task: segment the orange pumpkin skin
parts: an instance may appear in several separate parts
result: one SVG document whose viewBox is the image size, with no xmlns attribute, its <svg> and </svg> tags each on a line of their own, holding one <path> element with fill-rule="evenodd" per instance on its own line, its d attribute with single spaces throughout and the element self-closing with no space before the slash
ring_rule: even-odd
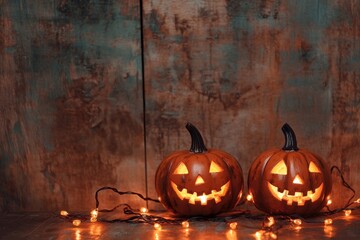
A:
<svg viewBox="0 0 360 240">
<path fill-rule="evenodd" d="M 177 151 L 171 154 L 164 159 L 159 166 L 156 172 L 155 181 L 155 186 L 161 203 L 170 211 L 177 215 L 186 216 L 212 216 L 233 209 L 240 200 L 242 195 L 243 187 L 243 177 L 242 170 L 236 159 L 229 154 L 220 150 L 212 149 L 207 150 L 202 141 L 201 135 L 194 126 L 189 123 L 186 126 L 192 137 L 192 146 L 190 150 Z"/>
<path fill-rule="evenodd" d="M 248 189 L 253 198 L 253 202 L 257 208 L 270 214 L 294 215 L 295 214 L 305 216 L 312 215 L 320 211 L 326 204 L 331 192 L 332 185 L 331 174 L 329 169 L 320 157 L 306 150 L 297 148 L 295 135 L 289 125 L 285 124 L 282 129 L 285 135 L 285 146 L 281 149 L 274 149 L 266 151 L 256 158 L 249 171 L 248 180 Z"/>
</svg>

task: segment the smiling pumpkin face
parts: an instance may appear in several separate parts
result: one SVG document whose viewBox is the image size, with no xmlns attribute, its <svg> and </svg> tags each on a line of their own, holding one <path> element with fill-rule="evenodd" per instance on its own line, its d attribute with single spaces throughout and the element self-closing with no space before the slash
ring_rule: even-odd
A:
<svg viewBox="0 0 360 240">
<path fill-rule="evenodd" d="M 208 202 L 213 201 L 217 204 L 221 202 L 223 198 L 227 196 L 230 186 L 230 179 L 228 178 L 228 174 L 224 169 L 228 170 L 226 166 L 221 162 L 216 163 L 214 160 L 218 160 L 216 154 L 211 161 L 205 158 L 202 161 L 197 158 L 195 162 L 187 161 L 189 169 L 183 161 L 173 167 L 175 167 L 175 171 L 169 170 L 173 173 L 170 177 L 170 182 L 172 189 L 180 200 L 193 205 L 201 205 L 206 206 Z"/>
<path fill-rule="evenodd" d="M 273 156 L 275 157 L 273 161 L 269 162 L 270 173 L 267 177 L 267 187 L 272 196 L 279 201 L 284 201 L 289 206 L 295 205 L 296 206 L 303 206 L 308 202 L 313 203 L 325 197 L 324 194 L 324 189 L 323 168 L 315 158 L 309 160 L 299 153 L 295 152 L 289 157 L 285 160 L 278 156 Z M 273 163 L 276 166 L 272 167 Z"/>
<path fill-rule="evenodd" d="M 289 126 L 285 126 L 284 133 L 286 135 L 286 143 L 283 149 L 271 150 L 266 151 L 259 156 L 253 163 L 249 171 L 248 181 L 249 193 L 252 195 L 255 206 L 261 210 L 271 214 L 284 214 L 289 215 L 293 214 L 304 215 L 311 215 L 319 211 L 325 206 L 330 194 L 332 185 L 330 172 L 321 158 L 306 150 L 297 148 L 295 135 Z"/>
<path fill-rule="evenodd" d="M 155 186 L 161 202 L 166 208 L 176 214 L 186 216 L 208 216 L 213 215 L 230 210 L 235 207 L 240 200 L 242 195 L 243 183 L 242 170 L 236 159 L 229 154 L 219 150 L 213 149 L 206 149 L 202 142 L 201 137 L 193 125 L 187 127 L 192 136 L 192 146 L 190 151 L 178 151 L 171 154 L 162 161 L 157 170 L 155 178 Z M 201 140 L 199 144 L 195 142 Z"/>
</svg>

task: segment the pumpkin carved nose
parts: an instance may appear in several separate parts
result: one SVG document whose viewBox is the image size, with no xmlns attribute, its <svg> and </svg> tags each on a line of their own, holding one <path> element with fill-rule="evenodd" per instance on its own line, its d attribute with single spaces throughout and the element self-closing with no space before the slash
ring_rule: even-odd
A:
<svg viewBox="0 0 360 240">
<path fill-rule="evenodd" d="M 297 174 L 294 179 L 293 182 L 294 184 L 298 184 L 302 185 L 303 183 L 303 181 L 299 175 L 300 174 Z"/>
<path fill-rule="evenodd" d="M 199 174 L 195 182 L 195 185 L 200 185 L 205 183 L 205 182 L 201 176 Z"/>
</svg>

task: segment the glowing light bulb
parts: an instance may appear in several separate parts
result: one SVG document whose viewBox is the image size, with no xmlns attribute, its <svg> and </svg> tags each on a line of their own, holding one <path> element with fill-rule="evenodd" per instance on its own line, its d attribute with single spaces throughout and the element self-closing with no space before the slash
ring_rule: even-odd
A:
<svg viewBox="0 0 360 240">
<path fill-rule="evenodd" d="M 249 201 L 252 201 L 253 199 L 253 198 L 252 194 L 248 194 L 246 198 L 248 202 Z"/>
<path fill-rule="evenodd" d="M 77 219 L 73 220 L 72 224 L 75 226 L 79 226 L 81 224 L 81 220 Z"/>
<path fill-rule="evenodd" d="M 272 217 L 269 217 L 267 218 L 268 222 L 267 224 L 269 227 L 273 225 L 274 225 L 275 222 L 274 217 L 270 216 Z"/>
<path fill-rule="evenodd" d="M 360 203 L 360 198 L 359 198 L 355 201 L 353 202 L 357 203 Z"/>
<path fill-rule="evenodd" d="M 143 213 L 148 213 L 148 209 L 146 207 L 142 207 L 141 209 L 140 207 L 140 212 Z"/>
<path fill-rule="evenodd" d="M 327 203 L 328 206 L 332 204 L 332 200 L 330 198 L 329 200 L 328 198 Z"/>
<path fill-rule="evenodd" d="M 277 234 L 276 234 L 272 232 L 271 231 L 270 236 L 272 239 L 277 239 Z"/>
<path fill-rule="evenodd" d="M 161 225 L 159 223 L 155 223 L 154 225 L 154 229 L 159 230 L 161 230 Z"/>
<path fill-rule="evenodd" d="M 182 224 L 182 227 L 187 228 L 189 228 L 189 224 L 190 225 L 188 221 L 184 221 L 180 224 Z"/>
<path fill-rule="evenodd" d="M 98 214 L 98 210 L 96 209 L 95 209 L 90 212 L 91 216 L 92 217 L 97 218 Z"/>
<path fill-rule="evenodd" d="M 95 217 L 91 217 L 90 220 L 90 222 L 95 223 L 93 222 L 97 222 L 97 218 Z"/>
<path fill-rule="evenodd" d="M 333 223 L 332 219 L 325 219 L 324 222 L 325 225 L 331 225 Z"/>
<path fill-rule="evenodd" d="M 237 222 L 231 222 L 229 225 L 229 227 L 233 230 L 235 230 L 237 227 Z"/>
<path fill-rule="evenodd" d="M 60 215 L 63 216 L 68 216 L 69 214 L 67 211 L 63 210 L 61 212 L 60 210 Z"/>
<path fill-rule="evenodd" d="M 352 211 L 349 209 L 345 210 L 344 211 L 345 216 L 350 216 Z"/>
<path fill-rule="evenodd" d="M 264 231 L 262 230 L 258 231 L 255 233 L 255 238 L 258 240 L 262 239 L 262 236 Z"/>
<path fill-rule="evenodd" d="M 294 218 L 293 223 L 299 226 L 302 225 L 302 220 L 300 219 L 295 219 Z"/>
</svg>

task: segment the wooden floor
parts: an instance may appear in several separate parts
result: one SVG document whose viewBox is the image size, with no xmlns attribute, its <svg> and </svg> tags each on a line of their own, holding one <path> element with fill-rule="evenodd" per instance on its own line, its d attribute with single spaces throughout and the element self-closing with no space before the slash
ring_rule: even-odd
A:
<svg viewBox="0 0 360 240">
<path fill-rule="evenodd" d="M 190 221 L 190 227 L 186 229 L 179 225 L 163 224 L 161 230 L 155 230 L 152 225 L 143 223 L 132 224 L 128 223 L 84 222 L 78 227 L 73 226 L 71 222 L 66 219 L 60 218 L 57 214 L 49 213 L 9 213 L 0 215 L 0 225 L 1 235 L 0 239 L 35 239 L 39 240 L 46 239 L 74 239 L 78 240 L 85 239 L 152 239 L 156 240 L 167 239 L 195 239 L 200 240 L 211 239 L 211 240 L 224 239 L 290 239 L 294 240 L 299 239 L 360 239 L 360 211 L 356 210 L 349 216 L 344 216 L 344 213 L 331 216 L 333 224 L 328 226 L 324 226 L 320 219 L 308 219 L 299 227 L 293 224 L 287 223 L 285 224 L 271 235 L 263 232 L 262 238 L 256 237 L 255 233 L 261 229 L 263 221 L 241 217 L 230 220 L 237 223 L 237 229 L 231 230 L 228 224 L 224 222 L 204 221 Z"/>
</svg>

